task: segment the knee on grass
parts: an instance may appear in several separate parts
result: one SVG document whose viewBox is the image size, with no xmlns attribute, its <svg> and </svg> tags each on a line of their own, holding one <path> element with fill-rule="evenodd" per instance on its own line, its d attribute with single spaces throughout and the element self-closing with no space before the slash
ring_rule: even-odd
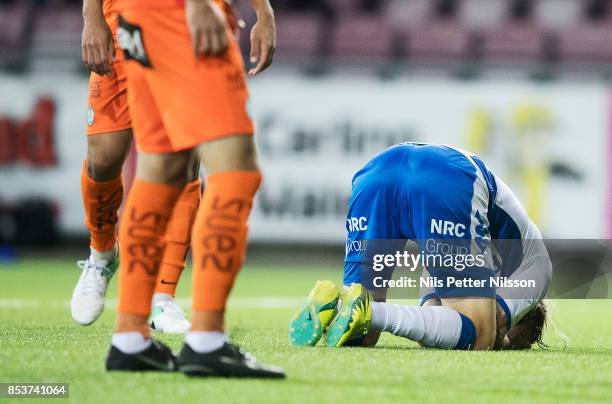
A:
<svg viewBox="0 0 612 404">
<path fill-rule="evenodd" d="M 495 340 L 494 332 L 489 327 L 479 323 L 475 323 L 471 318 L 458 312 L 461 320 L 461 327 L 458 341 L 454 349 L 457 350 L 474 350 L 478 351 L 483 350 L 489 350 L 493 349 Z M 420 346 L 431 347 L 437 347 L 436 345 L 431 343 L 431 341 L 422 341 Z"/>
</svg>

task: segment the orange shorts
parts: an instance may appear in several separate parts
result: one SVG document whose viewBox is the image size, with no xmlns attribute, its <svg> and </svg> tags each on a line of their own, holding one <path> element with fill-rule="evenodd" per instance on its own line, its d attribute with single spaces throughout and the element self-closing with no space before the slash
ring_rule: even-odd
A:
<svg viewBox="0 0 612 404">
<path fill-rule="evenodd" d="M 128 105 L 127 90 L 127 82 L 122 60 L 118 60 L 113 63 L 112 68 L 113 72 L 111 76 L 101 76 L 91 72 L 89 80 L 88 103 L 86 118 L 87 127 L 86 131 L 87 135 L 92 135 L 115 132 L 131 128 L 131 122 Z M 116 14 L 108 16 L 106 20 L 113 31 L 116 26 L 117 17 Z M 116 52 L 118 53 L 117 41 L 115 37 L 115 42 Z"/>
<path fill-rule="evenodd" d="M 224 56 L 196 58 L 192 52 L 190 35 L 185 20 L 185 8 L 156 10 L 126 10 L 121 12 L 118 34 L 125 61 L 124 66 L 128 80 L 128 98 L 137 150 L 148 153 L 163 153 L 189 149 L 205 142 L 228 136 L 243 134 L 252 134 L 254 130 L 252 121 L 247 111 L 249 97 L 244 71 L 244 65 L 238 44 L 228 23 L 227 31 L 230 45 Z"/>
</svg>

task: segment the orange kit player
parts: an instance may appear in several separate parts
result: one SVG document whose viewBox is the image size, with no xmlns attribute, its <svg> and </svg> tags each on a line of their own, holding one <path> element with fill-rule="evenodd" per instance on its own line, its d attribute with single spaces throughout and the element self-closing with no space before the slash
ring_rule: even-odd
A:
<svg viewBox="0 0 612 404">
<path fill-rule="evenodd" d="M 121 171 L 132 142 L 131 122 L 127 97 L 127 86 L 123 62 L 114 60 L 116 41 L 113 37 L 118 21 L 115 0 L 85 0 L 83 7 L 84 26 L 83 31 L 83 61 L 90 71 L 88 107 L 87 112 L 87 160 L 83 165 L 81 185 L 87 227 L 90 233 L 90 256 L 87 260 L 77 262 L 82 271 L 71 300 L 71 311 L 73 319 L 79 324 L 88 325 L 94 322 L 103 311 L 107 286 L 118 266 L 118 248 L 116 234 L 117 212 L 123 198 L 123 188 Z M 195 161 L 189 173 L 188 183 L 179 197 L 168 231 L 168 241 L 153 299 L 151 326 L 158 331 L 178 333 L 186 332 L 190 326 L 182 311 L 173 299 L 179 277 L 185 265 L 185 259 L 190 241 L 190 231 L 200 199 L 201 182 L 198 175 L 199 162 Z"/>
<path fill-rule="evenodd" d="M 218 0 L 121 0 L 117 38 L 123 53 L 128 84 L 128 98 L 137 149 L 139 153 L 135 179 L 125 205 L 119 231 L 120 259 L 118 320 L 106 362 L 107 370 L 178 370 L 188 375 L 206 376 L 282 378 L 284 374 L 280 368 L 262 364 L 228 340 L 224 326 L 225 306 L 236 276 L 243 263 L 247 241 L 247 223 L 253 200 L 262 179 L 256 160 L 253 124 L 247 111 L 248 93 L 241 54 L 229 22 L 233 18 L 225 2 Z M 159 267 L 163 257 L 165 229 L 172 210 L 183 189 L 194 150 L 207 172 L 205 191 L 197 213 L 192 233 L 193 279 L 192 325 L 179 356 L 175 358 L 169 348 L 150 338 L 147 322 Z M 258 19 L 251 33 L 251 60 L 258 63 L 249 73 L 254 76 L 271 64 L 275 43 L 275 29 L 273 12 L 268 0 L 251 0 Z"/>
</svg>

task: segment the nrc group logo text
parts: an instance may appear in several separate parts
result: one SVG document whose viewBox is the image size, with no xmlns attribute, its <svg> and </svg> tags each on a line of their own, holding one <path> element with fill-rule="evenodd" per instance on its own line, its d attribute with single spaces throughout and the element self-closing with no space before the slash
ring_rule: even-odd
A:
<svg viewBox="0 0 612 404">
<path fill-rule="evenodd" d="M 354 232 L 355 231 L 366 231 L 368 227 L 367 220 L 367 218 L 362 216 L 363 217 L 353 217 L 347 218 L 347 227 L 348 231 Z"/>
<path fill-rule="evenodd" d="M 432 218 L 430 232 L 433 234 L 445 235 L 448 236 L 463 237 L 465 236 L 466 226 L 460 223 L 455 223 L 449 220 L 435 219 Z"/>
</svg>

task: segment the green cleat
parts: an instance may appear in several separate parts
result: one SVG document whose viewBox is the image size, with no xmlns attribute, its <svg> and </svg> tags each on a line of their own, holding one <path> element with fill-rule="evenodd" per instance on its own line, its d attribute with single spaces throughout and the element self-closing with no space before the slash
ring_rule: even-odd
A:
<svg viewBox="0 0 612 404">
<path fill-rule="evenodd" d="M 337 305 L 339 300 L 340 294 L 338 287 L 332 281 L 318 281 L 309 294 L 304 306 L 292 319 L 289 326 L 289 338 L 292 345 L 300 347 L 307 346 L 314 346 L 321 338 L 325 330 L 333 320 L 337 313 Z"/>
<path fill-rule="evenodd" d="M 331 347 L 342 347 L 347 341 L 364 336 L 369 332 L 371 325 L 371 304 L 372 298 L 370 294 L 362 285 L 353 283 L 342 296 L 342 306 L 340 311 L 329 327 L 327 335 L 327 345 Z"/>
</svg>

